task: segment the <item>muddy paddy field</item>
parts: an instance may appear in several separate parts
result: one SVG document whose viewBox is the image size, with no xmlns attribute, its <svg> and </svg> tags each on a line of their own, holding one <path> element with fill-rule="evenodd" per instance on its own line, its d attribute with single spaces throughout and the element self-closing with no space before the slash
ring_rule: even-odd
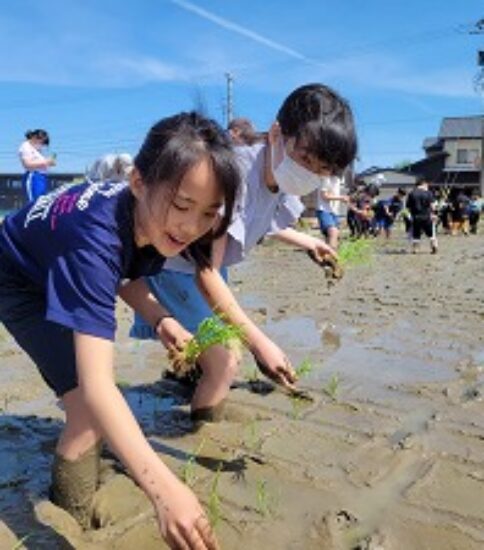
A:
<svg viewBox="0 0 484 550">
<path fill-rule="evenodd" d="M 484 236 L 442 237 L 439 255 L 429 255 L 426 242 L 418 255 L 407 254 L 403 236 L 375 244 L 372 264 L 349 268 L 343 280 L 328 288 L 321 269 L 300 252 L 273 242 L 259 247 L 247 262 L 231 272 L 231 286 L 252 317 L 284 348 L 296 367 L 303 362 L 311 367 L 299 384 L 314 398 L 312 402 L 293 400 L 256 378 L 254 362 L 246 354 L 237 387 L 232 390 L 224 421 L 191 432 L 186 395 L 176 382 L 159 380 L 168 360 L 159 344 L 128 339 L 129 313 L 120 305 L 117 349 L 117 379 L 150 441 L 166 462 L 193 487 L 208 509 L 223 549 L 278 550 L 442 550 L 476 550 L 484 547 Z M 28 360 L 2 329 L 0 336 L 0 548 L 149 550 L 163 548 L 150 504 L 107 451 L 104 458 L 105 480 L 97 495 L 93 520 L 97 528 L 83 533 L 72 518 L 47 500 L 52 453 L 61 426 L 62 412 Z"/>
</svg>

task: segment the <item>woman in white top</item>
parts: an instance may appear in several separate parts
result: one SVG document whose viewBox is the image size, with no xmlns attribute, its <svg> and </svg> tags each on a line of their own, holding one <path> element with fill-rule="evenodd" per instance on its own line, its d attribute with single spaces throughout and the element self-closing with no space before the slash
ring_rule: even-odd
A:
<svg viewBox="0 0 484 550">
<path fill-rule="evenodd" d="M 19 156 L 22 164 L 25 170 L 22 180 L 22 184 L 24 189 L 27 201 L 31 202 L 48 191 L 47 169 L 55 164 L 55 157 L 45 157 L 41 152 L 42 147 L 49 145 L 49 135 L 45 130 L 41 129 L 31 131 L 27 131 L 25 135 L 26 139 L 19 148 Z"/>
</svg>

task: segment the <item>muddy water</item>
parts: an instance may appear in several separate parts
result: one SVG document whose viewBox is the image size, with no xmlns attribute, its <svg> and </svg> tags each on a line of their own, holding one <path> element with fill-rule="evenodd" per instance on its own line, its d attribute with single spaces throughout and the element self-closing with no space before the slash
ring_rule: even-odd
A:
<svg viewBox="0 0 484 550">
<path fill-rule="evenodd" d="M 188 395 L 175 383 L 158 380 L 166 361 L 156 342 L 133 342 L 126 337 L 130 317 L 124 308 L 119 307 L 120 333 L 117 348 L 117 378 L 129 403 L 160 456 L 193 486 L 213 517 L 223 548 L 234 549 L 476 549 L 484 547 L 484 312 L 484 236 L 442 239 L 440 255 L 405 255 L 403 239 L 377 244 L 372 265 L 350 269 L 342 281 L 328 288 L 322 272 L 301 253 L 275 244 L 260 246 L 246 263 L 231 273 L 232 288 L 254 319 L 285 349 L 295 365 L 308 359 L 313 368 L 299 383 L 313 398 L 313 402 L 291 400 L 279 390 L 257 393 L 249 382 L 255 365 L 247 354 L 224 421 L 191 434 L 188 416 Z M 107 452 L 104 456 L 104 483 L 96 498 L 96 530 L 82 532 L 72 518 L 48 502 L 47 493 L 52 449 L 60 429 L 62 412 L 25 357 L 19 353 L 3 331 L 0 335 L 0 408 L 0 548 L 12 548 L 24 537 L 24 548 L 137 549 L 163 548 L 149 503 Z"/>
</svg>

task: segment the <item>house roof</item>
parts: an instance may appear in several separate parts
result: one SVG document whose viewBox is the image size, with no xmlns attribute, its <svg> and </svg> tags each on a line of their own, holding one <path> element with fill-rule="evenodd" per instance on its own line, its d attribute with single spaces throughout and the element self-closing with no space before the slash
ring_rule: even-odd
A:
<svg viewBox="0 0 484 550">
<path fill-rule="evenodd" d="M 441 141 L 438 137 L 429 137 L 424 139 L 423 144 L 423 148 L 426 149 L 436 148 L 438 147 L 440 148 L 442 144 Z"/>
<path fill-rule="evenodd" d="M 480 115 L 464 117 L 447 117 L 442 120 L 438 138 L 442 139 L 459 138 L 477 138 L 481 137 L 483 131 L 484 117 Z"/>
<path fill-rule="evenodd" d="M 384 172 L 389 172 L 408 175 L 408 171 L 400 169 L 398 169 L 390 167 L 381 167 L 373 166 L 371 167 L 366 169 L 358 174 L 359 177 L 364 177 L 378 174 Z"/>
<path fill-rule="evenodd" d="M 436 153 L 432 155 L 411 163 L 410 168 L 411 172 L 416 172 L 423 167 L 434 164 L 442 163 L 446 160 L 444 159 L 449 156 L 449 152 L 442 151 Z"/>
</svg>

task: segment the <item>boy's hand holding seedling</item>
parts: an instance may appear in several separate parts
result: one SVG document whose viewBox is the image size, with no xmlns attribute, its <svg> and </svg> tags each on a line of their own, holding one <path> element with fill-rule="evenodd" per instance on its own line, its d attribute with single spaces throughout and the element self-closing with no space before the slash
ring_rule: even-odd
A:
<svg viewBox="0 0 484 550">
<path fill-rule="evenodd" d="M 308 251 L 310 251 L 321 261 L 329 256 L 337 260 L 338 256 L 336 251 L 332 247 L 327 244 L 321 239 L 312 236 L 312 242 L 308 248 Z"/>
</svg>

